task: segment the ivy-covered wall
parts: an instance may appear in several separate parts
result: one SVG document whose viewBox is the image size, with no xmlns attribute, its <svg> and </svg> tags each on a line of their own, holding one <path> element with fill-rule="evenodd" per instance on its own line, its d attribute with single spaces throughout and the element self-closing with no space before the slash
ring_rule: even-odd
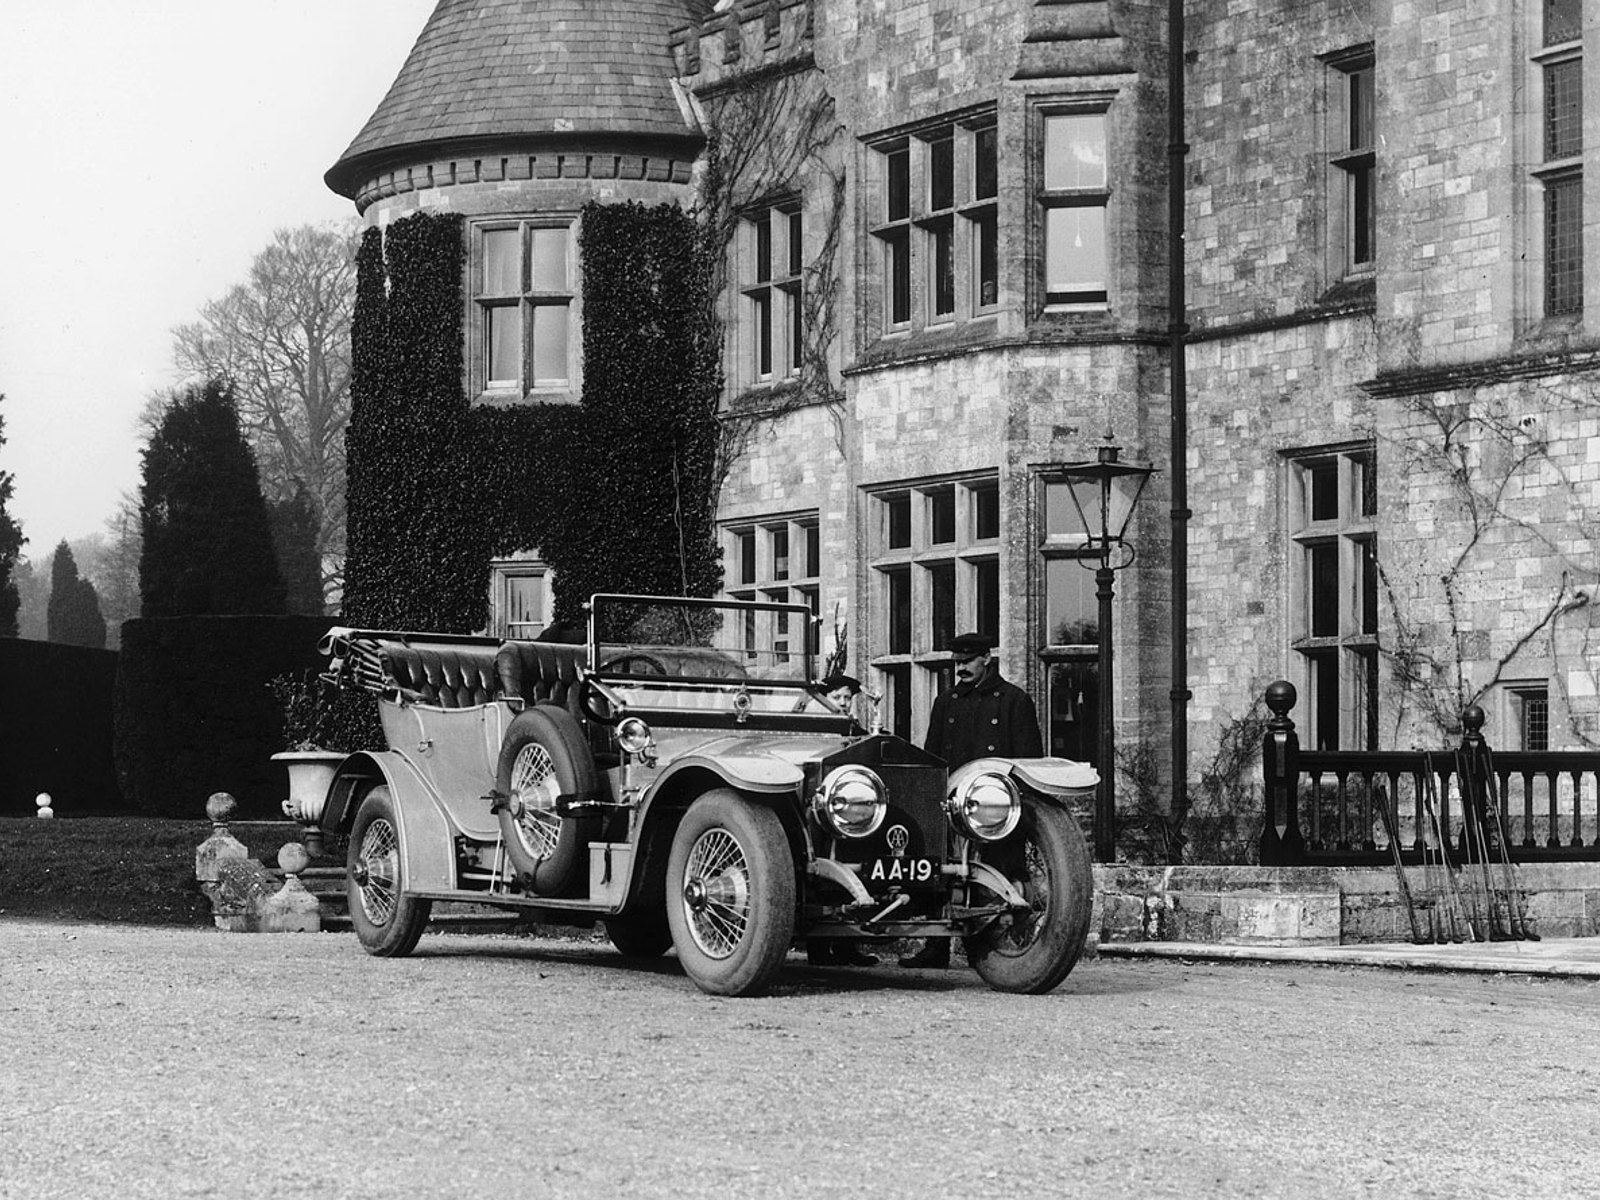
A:
<svg viewBox="0 0 1600 1200">
<path fill-rule="evenodd" d="M 474 518 L 473 499 L 483 477 L 474 461 L 470 415 L 462 388 L 462 232 L 459 217 L 421 215 L 390 226 L 386 234 L 368 228 L 358 254 L 357 296 L 352 325 L 352 411 L 347 433 L 348 542 L 345 617 L 373 627 L 463 631 L 484 624 L 484 530 Z"/>
<path fill-rule="evenodd" d="M 581 405 L 474 408 L 463 390 L 464 224 L 456 214 L 422 213 L 366 233 L 360 249 L 353 329 L 352 415 L 347 435 L 349 525 L 345 619 L 364 626 L 464 632 L 486 625 L 489 559 L 536 546 L 554 573 L 555 616 L 575 617 L 589 594 L 600 591 L 711 595 L 721 580 L 714 526 L 720 375 L 707 246 L 694 219 L 675 206 L 588 205 L 581 215 L 584 381 Z"/>
</svg>

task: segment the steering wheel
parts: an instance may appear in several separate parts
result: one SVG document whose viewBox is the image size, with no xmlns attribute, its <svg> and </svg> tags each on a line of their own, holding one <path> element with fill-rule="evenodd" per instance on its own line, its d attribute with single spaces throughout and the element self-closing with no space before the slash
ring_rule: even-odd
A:
<svg viewBox="0 0 1600 1200">
<path fill-rule="evenodd" d="M 605 670 L 630 674 L 664 676 L 668 673 L 664 664 L 654 656 L 639 651 L 620 655 L 602 665 Z"/>
<path fill-rule="evenodd" d="M 615 725 L 621 718 L 621 712 L 607 699 L 602 690 L 602 686 L 591 676 L 586 676 L 578 682 L 577 700 L 578 706 L 587 718 L 597 723 L 608 726 Z"/>
</svg>

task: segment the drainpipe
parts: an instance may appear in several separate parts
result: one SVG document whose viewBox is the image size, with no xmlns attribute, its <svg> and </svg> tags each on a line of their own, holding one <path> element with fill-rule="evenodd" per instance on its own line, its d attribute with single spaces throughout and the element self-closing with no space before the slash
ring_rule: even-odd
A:
<svg viewBox="0 0 1600 1200">
<path fill-rule="evenodd" d="M 1188 326 L 1186 317 L 1184 200 L 1185 188 L 1185 159 L 1189 148 L 1184 139 L 1184 0 L 1169 0 L 1169 148 L 1168 228 L 1169 236 L 1169 324 L 1171 509 L 1171 683 L 1172 813 L 1181 811 L 1186 798 L 1188 745 L 1187 730 L 1187 702 L 1193 697 L 1187 686 L 1188 559 L 1187 540 L 1189 520 L 1187 470 L 1187 394 L 1185 349 Z"/>
</svg>

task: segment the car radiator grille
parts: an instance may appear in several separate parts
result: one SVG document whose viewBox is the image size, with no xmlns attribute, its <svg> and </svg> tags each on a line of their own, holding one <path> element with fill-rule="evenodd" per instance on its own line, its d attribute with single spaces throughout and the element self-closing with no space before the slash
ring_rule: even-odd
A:
<svg viewBox="0 0 1600 1200">
<path fill-rule="evenodd" d="M 948 845 L 947 824 L 942 809 L 944 773 L 921 767 L 898 767 L 886 764 L 873 767 L 884 783 L 889 797 L 888 813 L 881 829 L 870 838 L 837 845 L 838 857 L 847 861 L 862 862 L 875 857 L 892 855 L 887 839 L 888 831 L 898 824 L 905 826 L 910 834 L 909 843 L 901 853 L 911 857 L 926 856 L 941 859 L 946 857 Z"/>
</svg>

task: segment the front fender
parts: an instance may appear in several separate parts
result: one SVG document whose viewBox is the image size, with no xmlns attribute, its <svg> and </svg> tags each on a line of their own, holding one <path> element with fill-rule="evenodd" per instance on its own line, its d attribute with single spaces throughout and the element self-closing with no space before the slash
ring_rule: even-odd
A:
<svg viewBox="0 0 1600 1200">
<path fill-rule="evenodd" d="M 330 799 L 324 813 L 324 829 L 347 832 L 353 822 L 359 797 L 372 786 L 387 785 L 393 802 L 408 892 L 449 890 L 456 887 L 452 829 L 426 779 L 404 755 L 394 751 L 354 753 L 341 765 L 330 790 Z"/>
<path fill-rule="evenodd" d="M 1057 757 L 1009 758 L 986 757 L 968 762 L 952 772 L 949 779 L 949 790 L 953 791 L 973 775 L 986 772 L 1010 774 L 1018 784 L 1035 793 L 1060 799 L 1091 795 L 1101 782 L 1098 771 L 1088 764 Z"/>
<path fill-rule="evenodd" d="M 661 775 L 656 789 L 682 772 L 692 770 L 708 771 L 738 790 L 762 793 L 784 793 L 793 791 L 803 782 L 804 774 L 801 765 L 770 754 L 720 754 L 714 755 L 689 755 L 676 760 Z"/>
</svg>

